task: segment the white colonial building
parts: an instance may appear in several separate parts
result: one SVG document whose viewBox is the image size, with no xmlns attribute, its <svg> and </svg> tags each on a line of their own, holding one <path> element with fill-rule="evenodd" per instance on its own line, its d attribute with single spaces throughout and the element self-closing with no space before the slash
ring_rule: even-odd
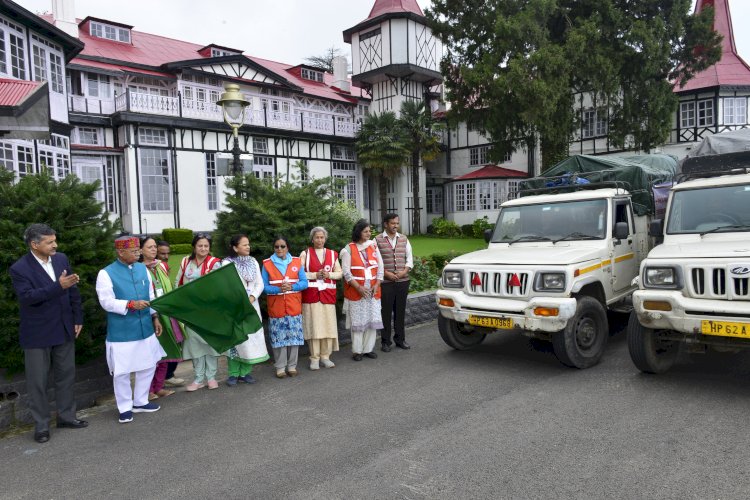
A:
<svg viewBox="0 0 750 500">
<path fill-rule="evenodd" d="M 9 0 L 0 0 L 0 166 L 21 176 L 48 168 L 57 179 L 73 172 L 85 181 L 100 180 L 99 198 L 113 218 L 120 218 L 125 229 L 134 233 L 156 233 L 169 226 L 211 231 L 224 202 L 224 179 L 219 168 L 219 155 L 231 148 L 232 135 L 216 103 L 226 83 L 238 84 L 250 104 L 240 134 L 240 148 L 253 157 L 247 166 L 258 177 L 277 177 L 283 182 L 304 176 L 341 178 L 347 181 L 342 196 L 377 225 L 379 218 L 377 184 L 366 177 L 355 156 L 355 135 L 368 112 L 399 111 L 402 101 L 424 101 L 439 120 L 444 114 L 442 78 L 439 67 L 443 52 L 416 0 L 375 0 L 367 18 L 343 32 L 344 41 L 351 44 L 352 78 L 346 75 L 346 61 L 336 61 L 334 75 L 309 66 L 265 60 L 225 46 L 177 40 L 143 32 L 114 20 L 75 16 L 72 0 L 53 0 L 53 15 L 38 17 Z M 443 132 L 444 153 L 421 169 L 420 187 L 422 232 L 438 215 L 466 225 L 484 216 L 494 221 L 502 202 L 515 196 L 519 181 L 539 173 L 539 146 L 514 152 L 495 164 L 487 158 L 492 141 L 464 123 Z M 715 29 L 724 36 L 722 61 L 675 91 L 681 100 L 670 139 L 660 150 L 682 156 L 705 135 L 747 126 L 747 100 L 750 93 L 750 69 L 736 52 L 727 0 L 698 0 L 697 10 L 710 3 L 716 10 Z M 609 145 L 607 108 L 592 102 L 586 94 L 577 94 L 582 126 L 570 146 L 571 154 L 623 154 Z M 404 231 L 412 226 L 412 188 L 409 167 L 405 166 L 401 177 L 389 183 L 386 209 L 400 213 Z M 24 112 L 32 118 L 49 107 L 42 130 L 10 120 Z"/>
</svg>

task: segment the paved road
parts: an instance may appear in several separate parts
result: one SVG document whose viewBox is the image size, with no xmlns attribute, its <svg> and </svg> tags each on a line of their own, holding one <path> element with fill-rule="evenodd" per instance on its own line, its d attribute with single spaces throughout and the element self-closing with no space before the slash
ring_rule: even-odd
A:
<svg viewBox="0 0 750 500">
<path fill-rule="evenodd" d="M 749 388 L 750 355 L 685 356 L 669 374 L 654 377 L 640 374 L 629 361 L 623 332 L 612 337 L 603 363 L 584 372 L 565 368 L 549 353 L 532 352 L 524 338 L 508 334 L 490 339 L 473 352 L 456 352 L 441 343 L 434 323 L 408 331 L 414 349 L 383 354 L 376 360 L 351 361 L 348 349 L 335 355 L 337 368 L 312 373 L 305 368 L 296 379 L 275 380 L 269 365 L 258 369 L 259 384 L 166 397 L 159 413 L 137 415 L 133 424 L 119 425 L 113 407 L 89 412 L 89 429 L 53 431 L 52 440 L 43 446 L 32 442 L 30 433 L 0 440 L 0 498 L 414 498 L 717 498 L 750 498 Z"/>
</svg>

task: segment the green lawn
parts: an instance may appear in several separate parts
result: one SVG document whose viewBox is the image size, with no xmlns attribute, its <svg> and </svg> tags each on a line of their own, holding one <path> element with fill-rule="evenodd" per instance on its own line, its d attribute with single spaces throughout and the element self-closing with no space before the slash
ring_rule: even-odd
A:
<svg viewBox="0 0 750 500">
<path fill-rule="evenodd" d="M 439 254 L 451 252 L 456 252 L 460 254 L 468 253 L 473 251 L 487 248 L 487 243 L 482 239 L 448 239 L 420 236 L 409 237 L 414 255 L 421 257 L 426 257 L 433 254 Z"/>
</svg>

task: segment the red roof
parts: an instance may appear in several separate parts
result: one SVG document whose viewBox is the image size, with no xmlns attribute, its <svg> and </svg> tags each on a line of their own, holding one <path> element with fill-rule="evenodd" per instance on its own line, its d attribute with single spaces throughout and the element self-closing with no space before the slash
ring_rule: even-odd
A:
<svg viewBox="0 0 750 500">
<path fill-rule="evenodd" d="M 738 55 L 735 43 L 728 0 L 698 0 L 696 7 L 696 14 L 706 7 L 713 6 L 715 14 L 713 28 L 723 36 L 722 47 L 722 55 L 719 62 L 699 73 L 684 86 L 675 88 L 676 92 L 692 91 L 724 85 L 750 85 L 750 66 Z"/>
<path fill-rule="evenodd" d="M 455 178 L 455 181 L 460 180 L 483 179 L 495 178 L 518 177 L 524 178 L 528 177 L 527 173 L 494 165 L 487 165 L 475 171 Z"/>
<path fill-rule="evenodd" d="M 19 106 L 41 86 L 43 82 L 19 80 L 7 79 L 0 78 L 0 106 Z"/>
<path fill-rule="evenodd" d="M 367 20 L 372 19 L 385 14 L 409 12 L 422 16 L 424 15 L 416 0 L 376 0 L 376 1 L 367 19 Z"/>
<path fill-rule="evenodd" d="M 136 73 L 150 76 L 163 77 L 174 79 L 175 75 L 168 73 L 138 68 L 122 65 L 106 63 L 87 59 L 82 59 L 77 57 L 71 60 L 70 65 L 107 70 L 112 72 L 121 73 Z"/>
</svg>

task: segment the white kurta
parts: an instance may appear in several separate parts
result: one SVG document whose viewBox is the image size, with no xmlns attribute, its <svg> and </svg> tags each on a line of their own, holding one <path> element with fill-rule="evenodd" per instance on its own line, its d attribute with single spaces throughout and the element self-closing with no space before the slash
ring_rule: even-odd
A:
<svg viewBox="0 0 750 500">
<path fill-rule="evenodd" d="M 120 342 L 105 342 L 107 362 L 111 375 L 118 375 L 140 371 L 154 367 L 166 354 L 154 334 L 147 338 L 138 341 Z M 96 290 L 100 304 L 105 311 L 116 314 L 124 315 L 128 313 L 127 305 L 128 300 L 115 298 L 112 281 L 108 273 L 104 270 L 100 270 L 97 277 Z M 149 299 L 154 300 L 153 286 L 149 286 Z M 151 274 L 147 273 L 149 284 L 151 281 Z M 153 315 L 155 310 L 150 310 Z"/>
<path fill-rule="evenodd" d="M 269 358 L 265 341 L 264 330 L 261 325 L 260 329 L 254 332 L 245 332 L 249 335 L 247 340 L 231 349 L 224 354 L 233 358 L 233 349 L 239 359 L 249 362 L 262 362 Z M 264 290 L 264 285 L 259 264 L 253 257 L 250 261 L 255 270 L 255 279 L 251 281 L 245 280 L 236 268 L 239 276 L 246 290 L 248 297 L 252 296 L 255 300 L 251 303 L 258 315 L 259 319 L 263 320 L 258 299 Z M 231 259 L 227 258 L 222 261 L 222 266 L 232 263 Z"/>
</svg>

